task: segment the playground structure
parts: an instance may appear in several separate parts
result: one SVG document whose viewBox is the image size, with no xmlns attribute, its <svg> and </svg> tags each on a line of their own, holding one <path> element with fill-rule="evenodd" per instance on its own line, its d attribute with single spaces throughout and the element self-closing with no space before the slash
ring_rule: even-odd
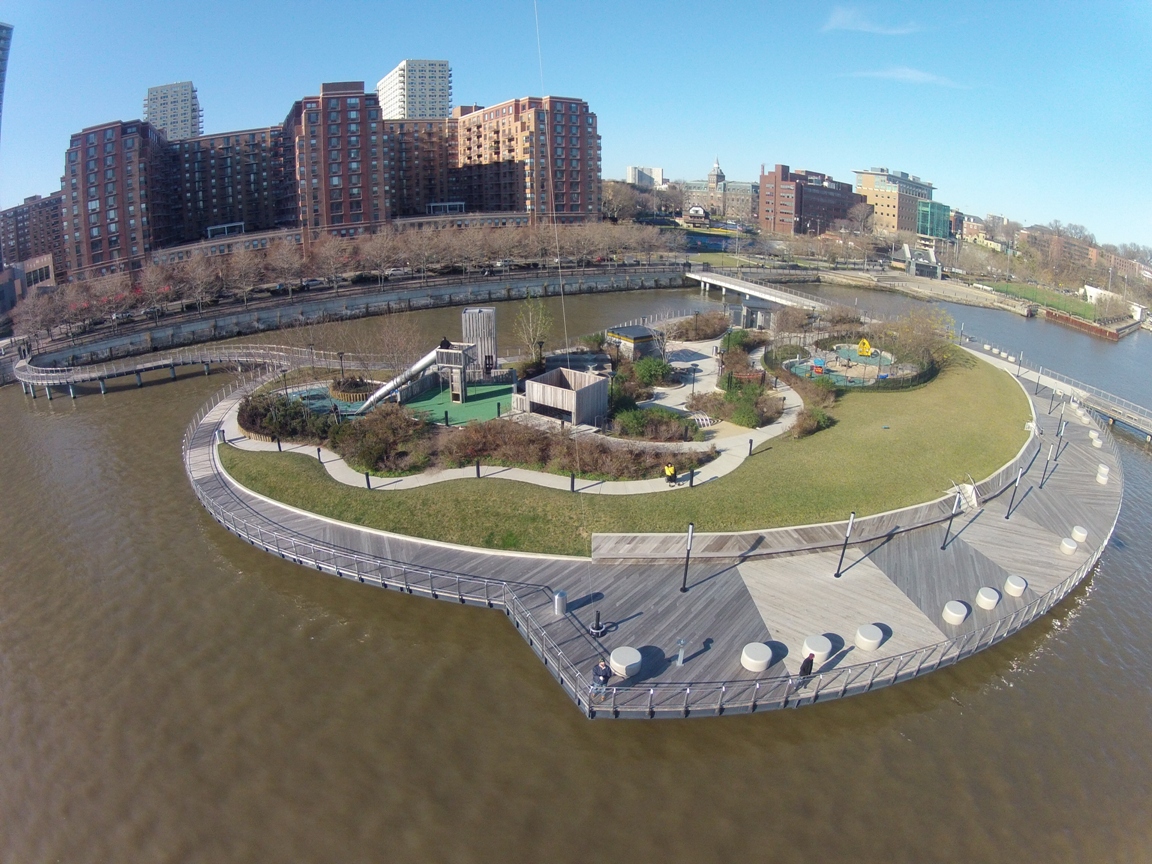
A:
<svg viewBox="0 0 1152 864">
<path fill-rule="evenodd" d="M 365 414 L 380 401 L 391 396 L 403 401 L 402 388 L 411 383 L 417 383 L 416 387 L 407 389 L 409 394 L 422 392 L 434 382 L 428 381 L 423 387 L 418 384 L 429 376 L 422 374 L 435 365 L 437 372 L 432 374 L 449 387 L 452 403 L 463 404 L 467 402 L 469 383 L 481 382 L 492 383 L 493 379 L 508 377 L 496 369 L 497 349 L 495 309 L 490 307 L 469 307 L 462 310 L 462 329 L 465 342 L 451 342 L 445 337 L 439 345 L 402 373 L 382 385 L 353 413 L 359 415 Z M 515 373 L 511 371 L 511 382 L 515 383 Z"/>
<path fill-rule="evenodd" d="M 911 377 L 920 371 L 914 364 L 899 364 L 891 353 L 872 347 L 866 338 L 855 344 L 847 343 L 838 344 L 829 349 L 814 349 L 812 356 L 806 360 L 796 360 L 785 363 L 786 368 L 799 376 L 811 379 L 823 378 L 841 386 L 854 387 L 875 385 L 879 381 L 892 380 Z"/>
</svg>

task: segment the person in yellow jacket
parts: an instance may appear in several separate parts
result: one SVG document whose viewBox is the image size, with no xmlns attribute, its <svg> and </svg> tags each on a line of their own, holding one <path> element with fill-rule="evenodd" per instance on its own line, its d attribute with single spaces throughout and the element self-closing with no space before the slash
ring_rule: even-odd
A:
<svg viewBox="0 0 1152 864">
<path fill-rule="evenodd" d="M 670 462 L 665 465 L 664 470 L 667 484 L 671 486 L 676 483 L 676 477 L 677 473 L 674 463 Z"/>
</svg>

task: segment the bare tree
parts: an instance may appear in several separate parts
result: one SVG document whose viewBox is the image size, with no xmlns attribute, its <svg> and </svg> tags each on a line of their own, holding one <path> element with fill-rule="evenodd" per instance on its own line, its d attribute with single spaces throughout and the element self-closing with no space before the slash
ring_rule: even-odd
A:
<svg viewBox="0 0 1152 864">
<path fill-rule="evenodd" d="M 635 187 L 628 183 L 608 180 L 602 183 L 602 213 L 609 219 L 613 221 L 633 219 L 639 211 L 638 193 Z"/>
<path fill-rule="evenodd" d="M 441 232 L 429 229 L 405 231 L 401 236 L 408 258 L 414 266 L 419 268 L 422 280 L 426 280 L 428 269 L 441 263 L 445 248 L 445 244 L 440 236 Z"/>
<path fill-rule="evenodd" d="M 272 242 L 266 254 L 265 263 L 270 275 L 279 284 L 287 287 L 290 299 L 300 277 L 303 263 L 300 247 L 295 241 L 285 237 Z"/>
<path fill-rule="evenodd" d="M 522 302 L 515 321 L 515 333 L 537 362 L 542 362 L 542 346 L 551 331 L 553 320 L 544 302 L 540 297 L 526 299 Z"/>
<path fill-rule="evenodd" d="M 848 211 L 847 216 L 852 231 L 862 234 L 870 234 L 873 232 L 874 216 L 874 209 L 873 205 L 861 202 L 852 206 Z"/>
<path fill-rule="evenodd" d="M 325 234 L 312 248 L 311 258 L 309 264 L 312 270 L 338 293 L 340 279 L 346 271 L 351 261 L 351 250 L 347 241 L 341 238 Z"/>
<path fill-rule="evenodd" d="M 239 248 L 231 254 L 231 279 L 247 308 L 248 296 L 262 283 L 264 271 L 264 258 L 262 253 L 252 248 Z"/>
<path fill-rule="evenodd" d="M 183 263 L 179 277 L 184 286 L 184 295 L 188 302 L 196 303 L 198 314 L 202 315 L 204 304 L 215 298 L 218 283 L 216 269 L 211 259 L 206 254 L 198 254 Z"/>
<path fill-rule="evenodd" d="M 139 289 L 147 311 L 157 322 L 165 304 L 172 298 L 172 273 L 167 265 L 153 263 L 143 269 L 139 282 Z"/>
<path fill-rule="evenodd" d="M 118 326 L 118 322 L 133 308 L 137 299 L 132 290 L 130 277 L 125 273 L 117 273 L 89 281 L 91 293 L 96 305 L 111 321 L 114 329 Z"/>
<path fill-rule="evenodd" d="M 384 275 L 385 271 L 396 266 L 403 260 L 401 245 L 397 233 L 389 226 L 383 226 L 377 233 L 370 235 L 361 242 L 360 256 L 369 269 L 377 273 L 379 280 L 379 285 L 383 287 Z"/>
</svg>

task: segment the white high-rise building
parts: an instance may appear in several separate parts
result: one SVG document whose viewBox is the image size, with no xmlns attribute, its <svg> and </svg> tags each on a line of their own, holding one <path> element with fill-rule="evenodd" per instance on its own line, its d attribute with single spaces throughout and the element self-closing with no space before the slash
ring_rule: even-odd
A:
<svg viewBox="0 0 1152 864">
<path fill-rule="evenodd" d="M 662 168 L 652 167 L 627 166 L 627 182 L 642 188 L 659 188 L 664 186 L 665 182 Z"/>
<path fill-rule="evenodd" d="M 377 89 L 383 119 L 443 119 L 449 116 L 452 104 L 452 89 L 451 70 L 448 61 L 408 59 L 402 62 L 377 83 Z"/>
<path fill-rule="evenodd" d="M 203 134 L 203 114 L 199 103 L 196 89 L 191 81 L 187 81 L 149 88 L 144 105 L 144 119 L 164 132 L 166 138 L 170 141 L 192 138 Z"/>
</svg>

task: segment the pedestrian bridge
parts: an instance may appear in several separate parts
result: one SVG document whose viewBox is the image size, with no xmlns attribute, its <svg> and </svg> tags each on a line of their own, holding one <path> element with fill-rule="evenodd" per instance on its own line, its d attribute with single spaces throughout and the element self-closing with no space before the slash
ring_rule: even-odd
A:
<svg viewBox="0 0 1152 864">
<path fill-rule="evenodd" d="M 708 271 L 694 271 L 687 272 L 685 277 L 698 281 L 706 290 L 717 286 L 725 294 L 730 290 L 745 295 L 784 305 L 819 311 L 830 309 L 830 305 L 816 298 L 780 285 L 756 282 Z"/>
</svg>

